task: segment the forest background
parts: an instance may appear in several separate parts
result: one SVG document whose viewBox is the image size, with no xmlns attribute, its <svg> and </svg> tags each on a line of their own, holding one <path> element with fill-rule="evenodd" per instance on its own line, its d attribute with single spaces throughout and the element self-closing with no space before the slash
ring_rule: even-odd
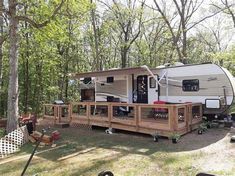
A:
<svg viewBox="0 0 235 176">
<path fill-rule="evenodd" d="M 6 1 L 1 0 L 0 5 L 0 81 L 0 117 L 7 117 L 15 107 L 19 107 L 12 116 L 30 111 L 37 113 L 41 112 L 43 103 L 53 102 L 56 98 L 66 101 L 79 101 L 79 87 L 78 80 L 71 80 L 67 74 L 74 73 L 146 65 L 152 68 L 162 64 L 180 62 L 187 64 L 213 62 L 228 69 L 231 73 L 235 74 L 235 2 L 231 0 L 145 0 L 43 0 L 10 0 Z M 9 78 L 13 75 L 15 79 Z M 16 87 L 17 89 L 10 91 Z"/>
</svg>

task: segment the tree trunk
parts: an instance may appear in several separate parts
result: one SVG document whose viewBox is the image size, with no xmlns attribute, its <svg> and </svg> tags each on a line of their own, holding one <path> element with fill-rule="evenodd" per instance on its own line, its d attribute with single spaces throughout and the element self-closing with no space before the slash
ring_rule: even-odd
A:
<svg viewBox="0 0 235 176">
<path fill-rule="evenodd" d="M 94 57 L 95 61 L 95 67 L 97 68 L 95 68 L 97 71 L 101 70 L 101 64 L 100 64 L 101 62 L 99 56 L 99 49 L 98 34 L 98 30 L 96 26 L 95 19 L 96 21 L 95 16 L 95 12 L 93 8 L 91 11 L 92 25 L 94 34 L 95 44 L 95 59 Z M 93 0 L 90 1 L 92 5 L 93 1 Z"/>
<path fill-rule="evenodd" d="M 69 63 L 69 56 L 70 58 L 69 53 L 70 44 L 69 43 L 65 51 L 64 56 L 65 63 L 64 64 L 64 73 L 63 71 L 64 75 L 63 77 L 64 91 L 64 96 L 63 98 L 67 103 L 68 99 L 68 85 L 69 79 L 68 79 Z"/>
<path fill-rule="evenodd" d="M 3 66 L 3 42 L 1 42 L 0 44 L 0 110 L 1 108 L 0 113 L 0 117 L 2 113 L 3 115 L 4 113 L 4 109 L 3 100 L 4 100 L 2 91 L 1 90 L 2 90 L 3 78 L 3 68 L 2 70 Z M 3 24 L 4 26 L 3 21 L 4 23 L 3 18 L 1 13 L 0 16 L 0 31 L 1 37 L 0 37 L 2 40 L 4 36 L 3 35 Z M 3 8 L 3 0 L 0 0 L 0 7 Z M 0 9 L 1 11 L 2 13 L 2 9 Z"/>
<path fill-rule="evenodd" d="M 68 74 L 68 63 L 67 61 L 65 68 L 65 91 L 64 89 L 65 93 L 64 91 L 65 100 L 68 101 L 68 81 L 69 83 Z"/>
<path fill-rule="evenodd" d="M 28 107 L 29 87 L 30 86 L 29 83 L 29 65 L 28 54 L 27 54 L 28 52 L 26 51 L 26 56 L 25 61 L 26 59 L 25 64 L 25 78 L 24 82 L 25 80 L 24 85 L 24 112 L 27 113 L 28 111 Z"/>
<path fill-rule="evenodd" d="M 128 49 L 127 51 L 126 47 L 121 47 L 121 67 L 124 68 L 127 66 L 127 55 Z"/>
<path fill-rule="evenodd" d="M 8 118 L 7 125 L 7 133 L 11 132 L 17 128 L 18 114 L 18 93 L 19 95 L 18 88 L 18 38 L 17 33 L 18 25 L 18 21 L 16 18 L 16 1 L 14 0 L 9 0 L 9 10 L 10 14 L 9 19 L 9 46 L 10 44 L 9 53 L 9 78 L 8 97 L 7 118 Z"/>
<path fill-rule="evenodd" d="M 180 58 L 180 62 L 184 63 L 185 65 L 187 62 L 187 36 L 186 21 L 185 14 L 186 2 L 184 1 L 182 1 L 182 5 L 181 18 L 182 36 L 183 34 L 182 45 L 183 45 L 182 48 L 182 58 Z"/>
<path fill-rule="evenodd" d="M 36 74 L 35 81 L 35 86 L 31 87 L 33 88 L 32 93 L 33 91 L 32 102 L 32 109 L 33 111 L 36 115 L 37 116 L 39 115 L 41 104 L 41 100 L 43 96 L 42 97 L 44 87 L 42 82 L 43 78 L 42 70 L 43 66 L 43 61 L 42 56 L 39 55 L 38 58 L 38 60 L 35 64 L 35 76 Z M 48 99 L 49 100 L 50 100 L 49 96 Z"/>
<path fill-rule="evenodd" d="M 29 49 L 29 34 L 28 32 L 25 34 L 26 46 L 28 46 L 26 49 L 24 61 L 24 82 L 25 80 L 24 85 L 24 112 L 26 113 L 28 112 L 29 94 L 29 85 L 30 87 L 29 80 L 29 55 L 30 57 Z M 25 29 L 28 30 L 28 25 L 26 21 L 25 24 Z M 25 15 L 27 15 L 27 7 L 25 7 Z"/>
<path fill-rule="evenodd" d="M 0 47 L 0 110 L 1 108 L 0 113 L 0 117 L 2 113 L 3 115 L 4 113 L 4 107 L 3 103 L 4 104 L 3 102 L 5 102 L 3 96 L 2 86 L 3 84 L 3 70 L 2 72 L 3 64 L 3 54 L 2 49 L 3 45 L 1 42 Z"/>
<path fill-rule="evenodd" d="M 1 94 L 2 82 L 2 78 L 3 70 L 2 72 L 3 64 L 3 49 L 2 51 L 3 46 L 3 42 L 0 42 L 0 96 Z M 3 39 L 3 17 L 0 16 L 0 29 L 1 39 Z M 0 3 L 3 3 L 2 0 Z"/>
<path fill-rule="evenodd" d="M 182 58 L 180 58 L 180 62 L 184 63 L 182 64 L 187 64 L 187 33 L 185 32 L 183 32 L 183 38 L 182 45 L 183 43 L 182 50 Z"/>
<path fill-rule="evenodd" d="M 36 93 L 37 91 L 35 105 L 33 108 L 34 108 L 34 111 L 37 117 L 39 115 L 41 103 L 41 100 L 43 92 L 43 88 L 44 88 L 42 83 L 43 77 L 42 71 L 43 65 L 43 61 L 41 61 L 37 64 L 36 68 L 38 77 L 37 80 L 37 84 L 35 84 L 40 86 L 37 86 L 37 88 Z M 43 60 L 42 58 L 41 60 Z"/>
</svg>

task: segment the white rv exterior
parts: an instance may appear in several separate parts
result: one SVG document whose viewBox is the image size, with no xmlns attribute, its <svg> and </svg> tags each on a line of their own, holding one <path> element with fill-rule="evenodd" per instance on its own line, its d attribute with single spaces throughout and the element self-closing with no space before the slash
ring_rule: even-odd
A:
<svg viewBox="0 0 235 176">
<path fill-rule="evenodd" d="M 181 103 L 190 102 L 197 103 L 199 102 L 203 104 L 203 108 L 204 114 L 217 114 L 222 113 L 232 104 L 234 97 L 235 83 L 233 77 L 229 72 L 229 71 L 215 64 L 207 63 L 206 64 L 188 65 L 173 66 L 150 69 L 143 67 L 119 69 L 96 72 L 77 74 L 73 77 L 81 79 L 87 77 L 92 77 L 92 82 L 95 93 L 95 101 L 108 101 L 112 100 L 129 103 L 143 103 L 152 104 L 156 101 L 164 101 L 170 103 Z M 83 87 L 82 89 L 87 87 Z"/>
<path fill-rule="evenodd" d="M 167 85 L 166 89 L 162 88 L 160 94 L 159 99 L 164 101 L 176 103 L 191 102 L 201 102 L 204 106 L 204 114 L 217 113 L 222 113 L 226 108 L 232 104 L 234 96 L 235 85 L 231 75 L 226 69 L 214 64 L 201 64 L 197 65 L 174 67 L 170 68 L 162 69 L 160 75 L 164 72 L 166 72 L 166 78 L 163 83 Z M 183 91 L 183 82 L 186 80 L 198 80 L 198 91 L 197 89 L 190 91 Z M 166 82 L 168 79 L 168 85 Z"/>
</svg>

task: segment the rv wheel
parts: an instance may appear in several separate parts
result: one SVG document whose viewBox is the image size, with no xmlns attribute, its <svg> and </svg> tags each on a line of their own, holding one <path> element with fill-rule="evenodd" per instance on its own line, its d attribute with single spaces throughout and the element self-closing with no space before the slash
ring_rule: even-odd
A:
<svg viewBox="0 0 235 176">
<path fill-rule="evenodd" d="M 235 136 L 232 136 L 230 142 L 233 143 L 235 142 Z"/>
</svg>

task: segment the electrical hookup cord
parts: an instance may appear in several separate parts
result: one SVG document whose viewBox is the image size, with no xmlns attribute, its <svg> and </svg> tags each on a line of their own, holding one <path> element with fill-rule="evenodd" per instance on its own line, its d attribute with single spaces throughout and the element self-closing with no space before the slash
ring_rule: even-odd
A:
<svg viewBox="0 0 235 176">
<path fill-rule="evenodd" d="M 43 137 L 46 131 L 44 128 L 42 131 L 42 134 L 37 142 L 37 143 L 32 153 L 31 154 L 31 155 L 24 168 L 23 173 L 22 171 L 21 176 L 24 176 L 25 173 L 34 155 Z"/>
</svg>

